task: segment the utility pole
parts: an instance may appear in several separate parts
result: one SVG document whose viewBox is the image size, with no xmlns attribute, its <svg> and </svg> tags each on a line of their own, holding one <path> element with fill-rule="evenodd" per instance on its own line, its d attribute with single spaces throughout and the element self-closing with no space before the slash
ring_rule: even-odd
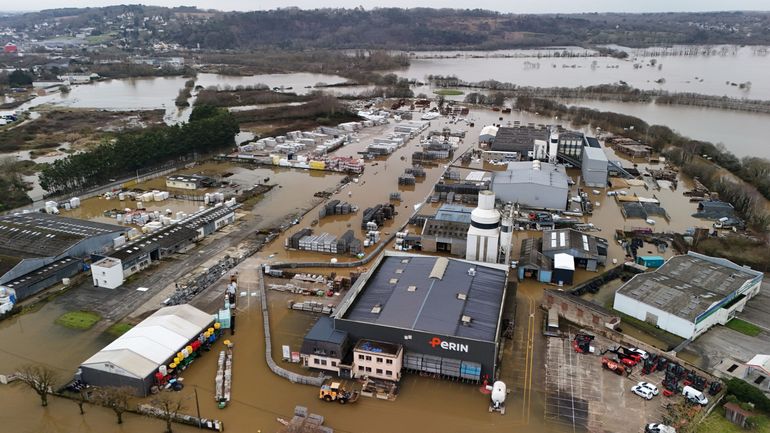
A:
<svg viewBox="0 0 770 433">
<path fill-rule="evenodd" d="M 202 424 L 200 411 L 199 400 L 198 401 L 197 385 L 194 389 L 194 391 L 196 407 L 197 414 L 198 424 L 199 429 L 202 429 Z"/>
</svg>

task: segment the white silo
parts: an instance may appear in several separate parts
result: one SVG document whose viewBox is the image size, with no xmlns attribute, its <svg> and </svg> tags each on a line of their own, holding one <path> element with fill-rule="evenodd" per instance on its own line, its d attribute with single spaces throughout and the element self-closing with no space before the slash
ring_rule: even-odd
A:
<svg viewBox="0 0 770 433">
<path fill-rule="evenodd" d="M 491 190 L 479 191 L 478 202 L 478 207 L 471 212 L 471 225 L 468 229 L 466 251 L 466 260 L 468 260 L 491 263 L 497 263 L 497 259 L 499 248 L 500 224 L 500 213 L 495 208 L 495 194 Z"/>
</svg>

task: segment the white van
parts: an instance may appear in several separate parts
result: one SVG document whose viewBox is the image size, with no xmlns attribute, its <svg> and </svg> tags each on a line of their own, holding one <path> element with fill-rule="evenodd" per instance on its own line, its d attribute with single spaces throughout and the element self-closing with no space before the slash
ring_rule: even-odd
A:
<svg viewBox="0 0 770 433">
<path fill-rule="evenodd" d="M 700 391 L 694 388 L 689 386 L 685 386 L 682 391 L 682 395 L 686 398 L 694 403 L 701 404 L 699 405 L 705 406 L 708 404 L 708 400 L 704 394 Z"/>
</svg>

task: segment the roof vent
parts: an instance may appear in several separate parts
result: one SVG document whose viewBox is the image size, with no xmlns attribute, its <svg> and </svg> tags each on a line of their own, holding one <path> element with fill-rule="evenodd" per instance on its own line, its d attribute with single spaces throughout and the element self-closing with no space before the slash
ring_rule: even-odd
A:
<svg viewBox="0 0 770 433">
<path fill-rule="evenodd" d="M 442 257 L 437 258 L 430 274 L 428 278 L 436 278 L 440 280 L 442 279 L 448 266 L 449 262 L 448 258 Z"/>
<path fill-rule="evenodd" d="M 468 271 L 468 275 L 473 277 L 474 276 L 476 275 L 476 271 L 475 268 L 469 268 Z"/>
<path fill-rule="evenodd" d="M 463 315 L 461 318 L 462 324 L 466 326 L 470 324 L 472 320 L 472 318 L 471 317 L 467 315 Z"/>
<path fill-rule="evenodd" d="M 457 295 L 457 299 L 461 300 L 465 300 L 467 299 L 467 295 L 464 293 L 458 293 Z"/>
<path fill-rule="evenodd" d="M 402 269 L 396 269 L 395 272 L 397 274 L 402 274 L 404 270 Z"/>
<path fill-rule="evenodd" d="M 411 286 L 408 286 L 407 291 L 410 292 L 415 292 L 417 289 L 417 287 L 413 285 L 409 285 Z"/>
<path fill-rule="evenodd" d="M 381 311 L 381 305 L 379 304 L 377 304 L 372 308 L 371 313 L 375 314 L 379 314 Z"/>
<path fill-rule="evenodd" d="M 397 284 L 398 280 L 397 278 L 392 278 L 389 280 L 389 284 Z"/>
</svg>

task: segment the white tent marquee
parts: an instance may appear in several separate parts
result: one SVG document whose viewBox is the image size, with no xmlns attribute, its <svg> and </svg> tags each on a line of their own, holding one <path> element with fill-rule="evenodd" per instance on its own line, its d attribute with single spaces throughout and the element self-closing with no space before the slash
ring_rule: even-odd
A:
<svg viewBox="0 0 770 433">
<path fill-rule="evenodd" d="M 213 323 L 213 316 L 191 306 L 185 304 L 162 308 L 141 322 L 81 364 L 82 380 L 89 384 L 97 386 L 130 386 L 136 389 L 138 395 L 146 395 L 152 383 L 153 377 L 159 366 L 164 364 Z"/>
</svg>

